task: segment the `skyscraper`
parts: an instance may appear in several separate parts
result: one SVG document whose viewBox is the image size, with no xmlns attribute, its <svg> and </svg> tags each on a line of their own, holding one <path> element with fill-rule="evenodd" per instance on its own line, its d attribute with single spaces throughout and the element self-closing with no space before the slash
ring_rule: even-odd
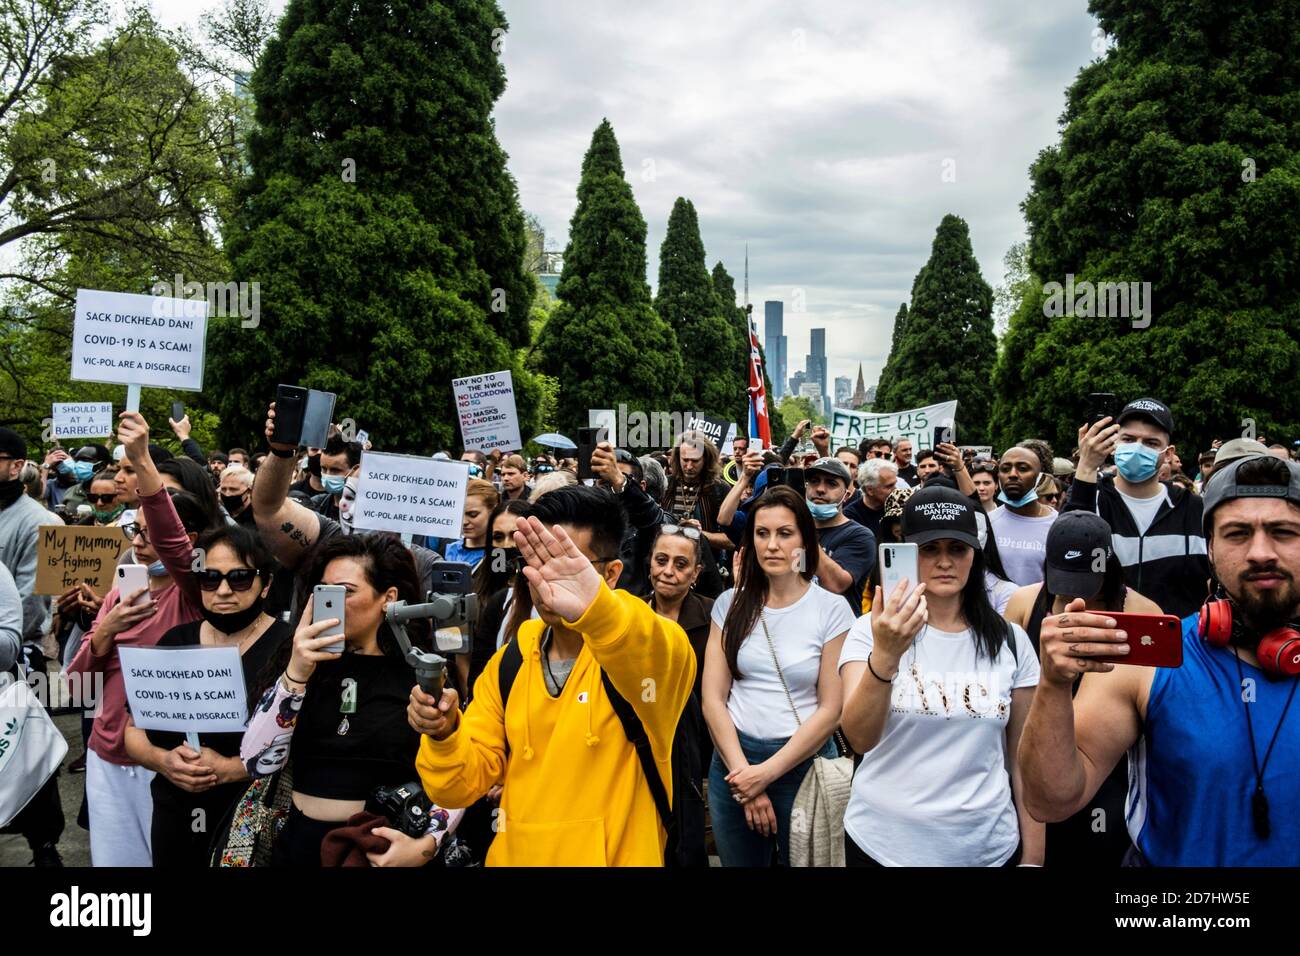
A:
<svg viewBox="0 0 1300 956">
<path fill-rule="evenodd" d="M 764 350 L 775 393 L 775 400 L 779 400 L 787 391 L 786 337 L 783 332 L 783 302 L 779 300 L 769 300 L 764 303 L 765 324 L 764 329 Z"/>
<path fill-rule="evenodd" d="M 825 348 L 825 328 L 812 328 L 811 333 L 811 350 L 806 359 L 806 381 L 819 385 L 821 413 L 829 419 L 830 413 L 829 397 L 827 387 L 827 358 Z"/>
</svg>

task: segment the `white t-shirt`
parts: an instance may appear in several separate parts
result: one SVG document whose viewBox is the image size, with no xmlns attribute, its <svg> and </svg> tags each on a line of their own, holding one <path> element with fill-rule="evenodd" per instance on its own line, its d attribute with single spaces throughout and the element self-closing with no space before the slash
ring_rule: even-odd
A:
<svg viewBox="0 0 1300 956">
<path fill-rule="evenodd" d="M 990 602 L 999 615 L 1004 615 L 1011 598 L 1019 588 L 1013 583 L 996 577 L 993 573 L 985 570 L 985 587 Z"/>
<path fill-rule="evenodd" d="M 1058 514 L 1053 510 L 1041 517 L 1027 517 L 1018 515 L 1004 506 L 1000 506 L 989 514 L 990 525 L 997 542 L 998 551 L 1008 578 L 1019 587 L 1043 581 L 1046 537 Z"/>
<path fill-rule="evenodd" d="M 1008 774 L 1006 730 L 1010 717 L 1011 689 L 1035 686 L 1039 678 L 1039 662 L 1024 630 L 1012 623 L 1017 653 L 1004 646 L 994 661 L 978 655 L 971 630 L 951 634 L 927 626 L 901 660 L 881 738 L 856 769 L 845 819 L 845 831 L 864 852 L 885 866 L 1001 866 L 1011 858 L 1019 842 L 1019 826 Z M 859 618 L 845 642 L 839 664 L 866 660 L 873 644 L 870 614 Z M 876 680 L 867 672 L 863 680 Z"/>
<path fill-rule="evenodd" d="M 762 616 L 766 621 L 780 665 L 801 720 L 809 720 L 818 705 L 817 688 L 823 645 L 853 627 L 854 618 L 843 597 L 813 584 L 800 599 L 788 607 L 778 609 L 764 608 Z M 728 702 L 728 712 L 737 730 L 753 737 L 769 740 L 789 738 L 799 729 L 780 679 L 760 619 L 740 647 L 737 658 L 741 679 L 733 681 Z M 734 597 L 734 589 L 728 589 L 717 598 L 712 610 L 711 620 L 722 628 Z"/>
<path fill-rule="evenodd" d="M 1136 523 L 1139 535 L 1145 535 L 1161 506 L 1169 497 L 1167 488 L 1160 486 L 1160 493 L 1148 498 L 1135 498 L 1122 492 L 1118 492 Z"/>
</svg>

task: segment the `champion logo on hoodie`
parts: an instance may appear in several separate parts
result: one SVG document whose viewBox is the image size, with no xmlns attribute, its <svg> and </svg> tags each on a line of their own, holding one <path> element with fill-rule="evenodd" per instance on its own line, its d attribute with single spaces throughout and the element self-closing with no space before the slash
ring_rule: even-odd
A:
<svg viewBox="0 0 1300 956">
<path fill-rule="evenodd" d="M 588 703 L 589 695 L 587 691 L 581 691 L 577 696 L 577 703 Z"/>
</svg>

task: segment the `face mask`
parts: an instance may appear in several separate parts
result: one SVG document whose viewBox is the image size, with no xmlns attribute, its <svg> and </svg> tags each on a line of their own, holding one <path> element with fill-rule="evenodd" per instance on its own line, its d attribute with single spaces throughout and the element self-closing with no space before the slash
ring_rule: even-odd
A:
<svg viewBox="0 0 1300 956">
<path fill-rule="evenodd" d="M 89 478 L 95 473 L 95 462 L 75 461 L 65 459 L 59 465 L 59 470 L 62 474 L 70 476 L 79 482 Z"/>
<path fill-rule="evenodd" d="M 168 575 L 169 573 L 164 563 L 160 560 L 156 560 L 149 565 L 147 569 L 148 575 L 152 577 L 159 577 Z"/>
<path fill-rule="evenodd" d="M 243 493 L 238 495 L 221 495 L 220 500 L 227 513 L 233 516 L 245 508 Z"/>
<path fill-rule="evenodd" d="M 1144 482 L 1156 474 L 1158 466 L 1158 458 L 1161 453 L 1140 443 L 1125 443 L 1118 446 L 1114 454 L 1116 465 L 1120 475 L 1129 482 L 1138 483 Z"/>
<path fill-rule="evenodd" d="M 105 523 L 111 521 L 124 511 L 125 505 L 118 505 L 108 511 L 92 510 L 93 517 L 100 522 Z"/>
<path fill-rule="evenodd" d="M 808 500 L 807 504 L 811 513 L 816 520 L 826 520 L 833 519 L 839 512 L 839 505 L 834 503 L 820 504 Z"/>
<path fill-rule="evenodd" d="M 353 525 L 352 521 L 355 505 L 354 506 L 359 480 L 357 476 L 347 479 L 339 504 L 339 522 L 344 534 L 351 534 L 353 530 Z"/>
<path fill-rule="evenodd" d="M 321 455 L 316 455 L 307 457 L 307 470 L 312 476 L 321 477 Z"/>
<path fill-rule="evenodd" d="M 1025 496 L 1017 500 L 1010 499 L 1000 490 L 997 496 L 998 501 L 1009 507 L 1016 508 L 1022 507 L 1038 499 L 1038 495 L 1036 489 L 1031 489 Z"/>
<path fill-rule="evenodd" d="M 333 495 L 339 495 L 343 492 L 346 482 L 346 476 L 322 476 L 321 480 L 324 487 L 327 492 Z"/>
<path fill-rule="evenodd" d="M 249 627 L 258 617 L 262 612 L 263 599 L 259 596 L 257 600 L 248 608 L 238 612 L 228 613 L 219 613 L 211 611 L 205 606 L 201 607 L 200 612 L 204 620 L 217 630 L 225 634 L 232 634 Z"/>
</svg>

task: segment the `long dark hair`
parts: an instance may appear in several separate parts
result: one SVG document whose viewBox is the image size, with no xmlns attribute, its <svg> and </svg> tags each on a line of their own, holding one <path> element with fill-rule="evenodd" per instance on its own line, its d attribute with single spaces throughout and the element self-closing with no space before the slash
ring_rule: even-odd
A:
<svg viewBox="0 0 1300 956">
<path fill-rule="evenodd" d="M 157 463 L 156 468 L 160 475 L 166 475 L 175 479 L 187 493 L 193 496 L 203 509 L 206 515 L 205 525 L 210 527 L 224 523 L 225 519 L 221 511 L 215 488 L 209 475 L 203 468 L 187 457 L 174 457 Z"/>
<path fill-rule="evenodd" d="M 741 646 L 753 630 L 765 605 L 769 590 L 769 582 L 757 557 L 754 540 L 757 515 L 764 509 L 782 507 L 789 509 L 794 515 L 800 535 L 804 561 L 799 575 L 810 582 L 816 573 L 820 551 L 815 523 L 803 497 L 787 486 L 768 487 L 750 508 L 742 540 L 743 555 L 739 578 L 722 629 L 723 647 L 733 680 L 740 680 L 742 676 L 738 668 L 738 654 Z"/>
<path fill-rule="evenodd" d="M 986 532 L 985 543 L 982 549 L 985 568 L 997 578 L 1010 583 L 1010 579 L 1004 567 L 997 544 L 989 513 L 983 510 L 982 505 L 977 502 L 975 512 L 977 521 L 984 521 Z"/>
<path fill-rule="evenodd" d="M 492 542 L 493 529 L 496 521 L 502 514 L 509 513 L 521 516 L 527 513 L 530 507 L 526 501 L 519 499 L 500 500 L 492 510 L 487 524 L 484 556 L 475 569 L 473 575 L 474 588 L 479 601 L 479 606 L 483 607 L 493 595 L 511 585 L 515 578 L 513 570 L 495 571 L 495 548 Z"/>
</svg>

